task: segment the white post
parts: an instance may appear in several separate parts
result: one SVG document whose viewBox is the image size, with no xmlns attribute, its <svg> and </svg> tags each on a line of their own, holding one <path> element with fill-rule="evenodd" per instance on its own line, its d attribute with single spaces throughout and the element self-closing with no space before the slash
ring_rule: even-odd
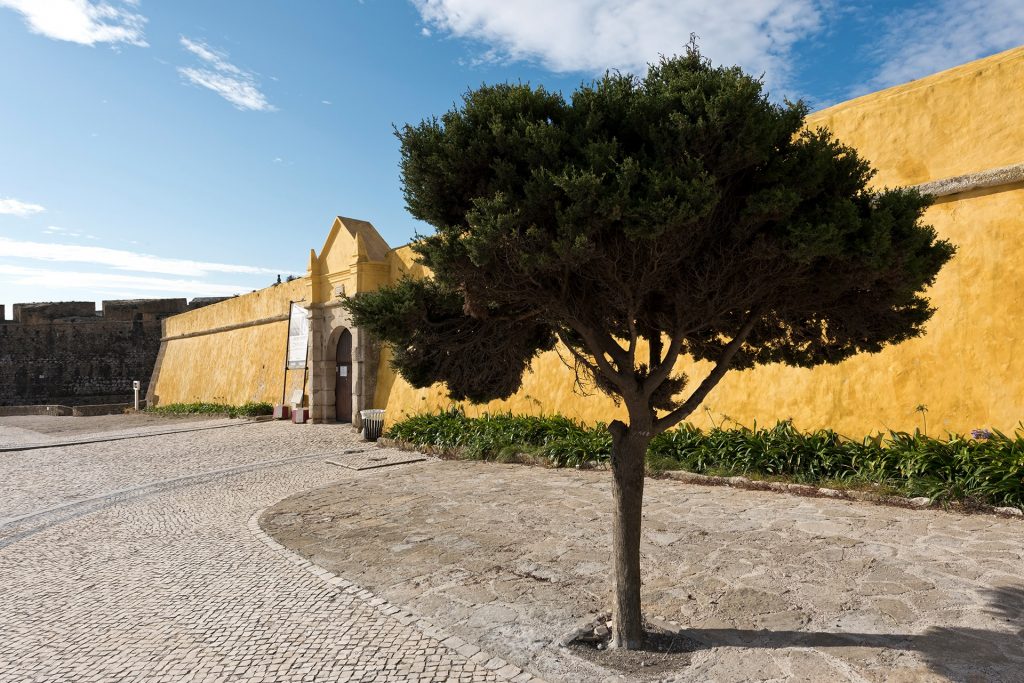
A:
<svg viewBox="0 0 1024 683">
<path fill-rule="evenodd" d="M 140 381 L 137 380 L 133 381 L 134 399 L 134 408 L 137 413 L 139 410 L 139 399 L 140 385 Z"/>
</svg>

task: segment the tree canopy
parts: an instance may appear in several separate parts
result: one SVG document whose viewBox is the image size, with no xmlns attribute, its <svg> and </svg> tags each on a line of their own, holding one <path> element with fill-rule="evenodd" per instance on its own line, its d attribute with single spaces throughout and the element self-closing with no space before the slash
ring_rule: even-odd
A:
<svg viewBox="0 0 1024 683">
<path fill-rule="evenodd" d="M 735 68 L 713 66 L 693 45 L 683 56 L 660 60 L 641 78 L 612 72 L 565 97 L 524 83 L 483 86 L 466 94 L 461 104 L 441 116 L 399 129 L 402 178 L 408 211 L 435 229 L 412 244 L 432 278 L 406 281 L 346 302 L 355 322 L 391 344 L 395 369 L 416 388 L 444 381 L 452 398 L 479 402 L 512 396 L 535 355 L 557 346 L 576 367 L 577 379 L 625 403 L 630 423 L 612 422 L 616 510 L 617 644 L 634 648 L 639 642 L 639 536 L 644 452 L 651 437 L 686 418 L 729 369 L 776 362 L 805 367 L 836 362 L 920 335 L 933 311 L 924 293 L 955 249 L 920 221 L 930 200 L 913 189 L 871 189 L 871 165 L 827 131 L 807 129 L 803 103 L 774 103 L 759 80 Z M 681 356 L 710 361 L 713 369 L 694 388 L 676 366 Z"/>
<path fill-rule="evenodd" d="M 517 390 L 531 358 L 561 340 L 587 379 L 613 396 L 640 386 L 651 408 L 680 409 L 686 378 L 670 373 L 679 354 L 740 368 L 773 361 L 802 366 L 835 362 L 919 335 L 933 311 L 922 292 L 954 250 L 919 220 L 930 200 L 911 189 L 872 191 L 866 186 L 873 173 L 868 163 L 826 131 L 804 129 L 805 108 L 801 103 L 774 104 L 758 81 L 736 68 L 714 67 L 693 48 L 686 55 L 653 65 L 644 79 L 613 73 L 574 92 L 570 99 L 522 83 L 485 86 L 466 94 L 461 107 L 400 131 L 404 193 L 410 213 L 436 229 L 413 244 L 434 279 L 407 283 L 352 302 L 357 321 L 394 344 L 394 366 L 416 387 L 445 381 L 453 398 L 480 401 L 508 397 Z M 649 342 L 646 357 L 636 357 L 639 339 Z"/>
</svg>

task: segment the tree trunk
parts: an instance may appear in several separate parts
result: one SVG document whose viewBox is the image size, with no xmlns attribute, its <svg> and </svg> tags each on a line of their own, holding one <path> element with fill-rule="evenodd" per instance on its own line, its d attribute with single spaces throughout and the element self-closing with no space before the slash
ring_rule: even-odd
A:
<svg viewBox="0 0 1024 683">
<path fill-rule="evenodd" d="M 613 437 L 612 456 L 613 486 L 615 509 L 613 532 L 614 572 L 614 589 L 615 595 L 611 647 L 639 650 L 643 644 L 643 633 L 641 609 L 640 547 L 645 455 L 650 439 L 650 430 L 637 429 L 636 425 L 627 426 L 617 421 L 610 425 Z"/>
</svg>

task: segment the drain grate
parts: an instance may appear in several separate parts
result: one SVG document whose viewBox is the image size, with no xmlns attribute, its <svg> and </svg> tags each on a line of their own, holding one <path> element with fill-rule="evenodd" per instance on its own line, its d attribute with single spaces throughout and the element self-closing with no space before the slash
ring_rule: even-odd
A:
<svg viewBox="0 0 1024 683">
<path fill-rule="evenodd" d="M 427 460 L 425 456 L 413 452 L 381 451 L 374 448 L 360 451 L 347 451 L 333 456 L 325 461 L 329 464 L 355 470 L 364 470 L 422 461 Z"/>
</svg>

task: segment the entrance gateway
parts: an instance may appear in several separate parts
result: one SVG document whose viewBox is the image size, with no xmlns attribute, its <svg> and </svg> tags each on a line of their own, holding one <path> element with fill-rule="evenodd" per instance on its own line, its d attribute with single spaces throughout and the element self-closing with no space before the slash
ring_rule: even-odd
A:
<svg viewBox="0 0 1024 683">
<path fill-rule="evenodd" d="M 336 356 L 335 385 L 335 400 L 336 418 L 338 422 L 348 423 L 352 422 L 352 336 L 349 330 L 345 329 L 341 334 L 337 343 Z"/>
</svg>

